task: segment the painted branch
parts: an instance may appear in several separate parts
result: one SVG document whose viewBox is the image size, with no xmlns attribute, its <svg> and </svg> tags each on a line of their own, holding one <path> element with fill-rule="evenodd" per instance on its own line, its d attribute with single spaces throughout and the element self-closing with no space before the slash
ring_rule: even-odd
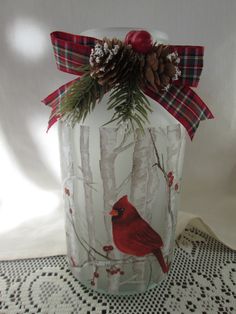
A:
<svg viewBox="0 0 236 314">
<path fill-rule="evenodd" d="M 163 155 L 160 157 L 162 158 L 160 158 L 156 145 L 154 136 L 152 132 L 154 131 L 150 128 L 149 127 L 149 132 L 154 149 L 155 154 L 156 158 L 156 164 L 155 162 L 154 166 L 158 166 L 158 167 L 162 173 L 167 183 L 168 181 L 168 175 L 166 171 L 164 166 L 164 162 Z"/>
<path fill-rule="evenodd" d="M 163 236 L 163 240 L 164 246 L 163 250 L 162 250 L 164 257 L 169 254 L 171 234 L 172 230 L 173 231 L 171 226 L 173 226 L 173 219 L 174 221 L 173 213 L 171 209 L 171 189 L 169 185 L 169 180 L 167 171 L 165 170 L 164 159 L 163 155 L 161 155 L 161 159 L 158 150 L 156 146 L 156 142 L 154 132 L 151 128 L 149 128 L 149 132 L 151 141 L 153 146 L 156 159 L 156 161 L 154 164 L 155 167 L 156 165 L 163 175 L 164 178 L 166 182 L 167 200 L 168 200 L 167 207 L 165 223 L 165 232 Z"/>
</svg>

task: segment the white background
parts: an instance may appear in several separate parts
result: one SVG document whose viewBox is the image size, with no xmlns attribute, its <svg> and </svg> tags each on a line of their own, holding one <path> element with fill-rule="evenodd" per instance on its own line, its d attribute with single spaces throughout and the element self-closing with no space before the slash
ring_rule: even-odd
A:
<svg viewBox="0 0 236 314">
<path fill-rule="evenodd" d="M 236 9 L 236 0 L 121 0 L 117 1 L 113 0 L 36 0 L 0 0 L 0 162 L 0 259 L 65 253 L 63 222 L 63 212 L 61 196 L 57 130 L 55 126 L 47 135 L 45 132 L 50 110 L 39 101 L 64 83 L 72 79 L 72 75 L 59 72 L 56 68 L 49 36 L 50 32 L 58 30 L 74 33 L 78 33 L 93 28 L 126 26 L 160 30 L 168 34 L 170 44 L 205 45 L 205 65 L 198 90 L 199 94 L 214 112 L 215 119 L 201 124 L 193 142 L 188 141 L 187 145 L 182 192 L 182 211 L 200 216 L 219 238 L 229 246 L 236 248 L 236 134 L 236 27 L 235 23 Z M 186 221 L 186 215 L 180 215 L 180 225 Z"/>
</svg>

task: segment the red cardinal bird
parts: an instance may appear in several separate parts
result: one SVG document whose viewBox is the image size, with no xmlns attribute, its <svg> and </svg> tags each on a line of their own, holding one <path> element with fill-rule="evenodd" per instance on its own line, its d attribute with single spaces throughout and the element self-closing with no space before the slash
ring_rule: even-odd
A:
<svg viewBox="0 0 236 314">
<path fill-rule="evenodd" d="M 169 268 L 164 259 L 161 250 L 163 246 L 163 242 L 159 234 L 155 231 L 152 228 L 139 214 L 135 207 L 128 201 L 127 195 L 122 197 L 114 204 L 110 214 L 112 217 L 112 221 L 113 239 L 116 246 L 121 252 L 131 255 L 138 256 L 144 256 L 148 254 L 153 253 L 156 257 L 159 262 L 162 269 L 164 273 L 168 272 Z"/>
</svg>

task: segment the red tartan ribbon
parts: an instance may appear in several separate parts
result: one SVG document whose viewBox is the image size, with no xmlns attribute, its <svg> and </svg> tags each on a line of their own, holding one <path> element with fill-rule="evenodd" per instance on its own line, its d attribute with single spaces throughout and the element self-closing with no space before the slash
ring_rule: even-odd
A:
<svg viewBox="0 0 236 314">
<path fill-rule="evenodd" d="M 201 46 L 181 46 L 169 45 L 172 52 L 177 52 L 180 59 L 178 67 L 181 72 L 180 76 L 177 81 L 173 81 L 169 89 L 163 92 L 154 92 L 147 88 L 143 92 L 161 105 L 185 127 L 191 139 L 192 139 L 199 125 L 200 121 L 214 118 L 213 115 L 207 106 L 195 92 L 189 87 L 197 87 L 203 67 L 203 62 L 204 48 Z M 80 76 L 78 78 L 62 86 L 44 99 L 43 102 L 52 108 L 52 112 L 48 129 L 60 118 L 54 114 L 59 107 L 61 99 L 67 92 L 71 84 L 80 77 L 83 73 L 79 72 L 78 68 L 83 65 L 88 64 L 91 50 L 95 45 L 97 40 L 96 38 L 71 34 L 63 32 L 54 32 L 50 34 L 58 69 L 61 71 Z"/>
</svg>

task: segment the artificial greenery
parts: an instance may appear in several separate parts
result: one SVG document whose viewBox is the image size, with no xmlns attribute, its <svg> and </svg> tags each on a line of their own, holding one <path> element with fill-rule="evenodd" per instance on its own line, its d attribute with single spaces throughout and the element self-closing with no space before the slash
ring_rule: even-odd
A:
<svg viewBox="0 0 236 314">
<path fill-rule="evenodd" d="M 106 92 L 111 89 L 111 93 L 109 98 L 107 110 L 114 110 L 112 118 L 106 123 L 103 125 L 107 125 L 116 121 L 116 124 L 119 125 L 124 122 L 128 122 L 129 127 L 133 128 L 138 127 L 143 130 L 145 124 L 148 120 L 148 112 L 152 111 L 148 100 L 141 90 L 140 87 L 140 79 L 138 73 L 133 72 L 129 79 L 122 83 L 116 84 L 113 88 L 99 84 L 97 80 L 92 77 L 91 78 L 89 65 L 79 69 L 84 73 L 80 80 L 73 82 L 61 100 L 60 107 L 55 114 L 67 121 L 73 126 L 77 123 L 84 122 L 84 121 L 88 114 L 92 112 L 98 102 L 100 102 Z"/>
<path fill-rule="evenodd" d="M 89 65 L 80 68 L 79 70 L 84 73 L 80 80 L 74 82 L 69 88 L 66 92 L 61 98 L 60 107 L 55 113 L 55 115 L 58 115 L 65 120 L 71 123 L 72 126 L 82 121 L 83 122 L 88 114 L 93 110 L 97 102 L 101 101 L 105 92 L 105 88 L 99 85 L 96 80 L 93 79 L 90 75 L 90 70 Z"/>
<path fill-rule="evenodd" d="M 112 123 L 110 122 L 116 121 L 118 125 L 124 122 L 129 122 L 129 126 L 133 128 L 133 129 L 137 126 L 143 130 L 145 123 L 148 122 L 148 112 L 152 111 L 148 100 L 141 90 L 139 86 L 138 79 L 134 77 L 121 84 L 116 85 L 111 92 L 108 103 L 108 110 L 114 110 L 113 116 L 112 116 L 111 120 L 106 123 L 107 124 Z"/>
</svg>

